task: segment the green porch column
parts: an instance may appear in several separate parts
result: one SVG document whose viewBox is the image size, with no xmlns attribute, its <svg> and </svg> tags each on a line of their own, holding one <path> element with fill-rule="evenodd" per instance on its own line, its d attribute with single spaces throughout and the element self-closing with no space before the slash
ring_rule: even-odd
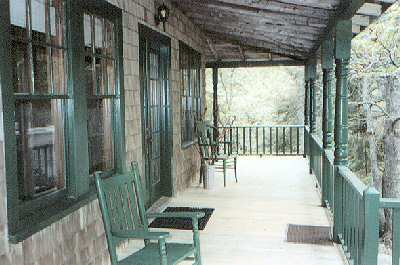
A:
<svg viewBox="0 0 400 265">
<path fill-rule="evenodd" d="M 316 77 L 316 61 L 317 60 L 313 59 L 309 61 L 309 66 L 308 64 L 309 70 L 308 69 L 309 81 L 309 89 L 310 97 L 309 112 L 310 132 L 312 134 L 316 133 L 316 89 L 315 85 Z"/>
<path fill-rule="evenodd" d="M 304 125 L 305 127 L 309 126 L 309 100 L 309 79 L 308 70 L 309 68 L 307 64 L 305 64 L 304 69 L 304 83 L 305 87 L 304 96 Z M 307 138 L 306 128 L 304 128 L 304 152 L 303 156 L 305 159 L 308 153 L 309 155 L 308 136 Z"/>
<path fill-rule="evenodd" d="M 348 151 L 348 84 L 349 64 L 351 52 L 352 26 L 351 20 L 339 20 L 336 27 L 335 52 L 336 74 L 336 88 L 335 111 L 335 131 L 334 135 L 335 145 L 334 159 L 335 165 L 347 165 Z"/>
<path fill-rule="evenodd" d="M 321 187 L 322 191 L 322 206 L 327 206 L 332 207 L 333 181 L 333 174 L 329 160 L 332 156 L 333 142 L 334 116 L 333 114 L 334 104 L 334 96 L 332 86 L 333 76 L 332 78 L 333 68 L 334 46 L 332 33 L 330 32 L 322 42 L 321 53 L 321 64 L 323 72 L 323 111 L 322 120 L 323 142 L 324 154 L 322 160 L 322 183 Z"/>
<path fill-rule="evenodd" d="M 214 128 L 213 133 L 213 139 L 218 139 L 219 135 L 218 130 L 219 108 L 218 103 L 218 69 L 219 68 L 215 67 L 213 69 L 213 124 Z M 217 150 L 213 150 L 213 152 L 217 152 Z"/>
<path fill-rule="evenodd" d="M 309 80 L 308 69 L 309 69 L 308 65 L 305 65 L 304 69 L 305 71 L 304 75 L 305 83 L 305 88 L 304 105 L 304 125 L 307 126 L 309 125 L 309 116 L 308 112 L 309 106 Z"/>
<path fill-rule="evenodd" d="M 329 150 L 333 149 L 333 141 L 334 119 L 334 92 L 332 88 L 333 75 L 333 66 L 334 46 L 332 34 L 330 32 L 322 44 L 322 52 L 321 61 L 323 73 L 323 120 L 322 124 L 323 138 L 323 148 Z"/>
<path fill-rule="evenodd" d="M 347 166 L 348 152 L 348 76 L 349 70 L 348 70 L 351 52 L 352 27 L 352 23 L 350 19 L 347 20 L 339 20 L 336 25 L 335 44 L 336 81 L 335 117 L 335 126 L 334 139 L 335 143 L 334 160 L 335 169 L 334 186 L 334 227 L 333 231 L 335 240 L 339 242 L 339 235 L 343 233 L 343 225 L 342 221 L 343 213 L 343 200 L 342 179 L 338 175 L 338 166 Z"/>
<path fill-rule="evenodd" d="M 309 95 L 309 104 L 308 108 L 309 120 L 309 130 L 310 134 L 309 137 L 316 132 L 316 90 L 315 86 L 316 72 L 316 60 L 313 58 L 308 61 L 306 66 L 307 68 L 308 83 Z M 314 165 L 313 148 L 311 139 L 309 138 L 308 141 L 309 166 L 309 173 L 312 174 L 312 170 L 314 169 Z"/>
</svg>

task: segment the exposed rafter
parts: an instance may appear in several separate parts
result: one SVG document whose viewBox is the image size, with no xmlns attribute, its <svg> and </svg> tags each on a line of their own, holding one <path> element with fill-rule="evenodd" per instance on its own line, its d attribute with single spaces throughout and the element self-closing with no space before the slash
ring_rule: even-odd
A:
<svg viewBox="0 0 400 265">
<path fill-rule="evenodd" d="M 195 24 L 202 29 L 208 39 L 207 61 L 224 62 L 228 61 L 237 62 L 260 61 L 264 62 L 269 61 L 289 61 L 302 62 L 317 52 L 324 37 L 333 27 L 338 19 L 352 18 L 353 34 L 358 34 L 384 12 L 396 0 L 328 0 L 324 1 L 316 0 L 169 0 L 178 8 Z"/>
</svg>

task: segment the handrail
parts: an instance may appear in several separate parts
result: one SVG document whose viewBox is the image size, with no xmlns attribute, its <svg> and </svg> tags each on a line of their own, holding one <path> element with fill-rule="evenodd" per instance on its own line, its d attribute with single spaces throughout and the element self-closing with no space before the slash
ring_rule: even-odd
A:
<svg viewBox="0 0 400 265">
<path fill-rule="evenodd" d="M 341 165 L 335 166 L 333 151 L 323 149 L 322 141 L 316 136 L 310 133 L 309 129 L 305 126 L 305 149 L 309 159 L 310 169 L 310 173 L 314 173 L 321 191 L 321 196 L 322 204 L 328 207 L 333 214 L 333 219 L 334 227 L 333 232 L 334 240 L 341 244 L 346 257 L 350 264 L 359 265 L 377 265 L 378 245 L 379 236 L 378 234 L 379 222 L 378 217 L 379 207 L 395 206 L 398 215 L 394 216 L 399 225 L 400 231 L 400 200 L 395 200 L 379 199 L 379 193 L 373 188 L 367 186 L 346 166 Z M 400 246 L 400 237 L 397 237 L 396 246 Z M 398 258 L 398 253 L 395 253 L 394 260 Z M 393 263 L 393 265 L 399 265 L 399 263 Z"/>
<path fill-rule="evenodd" d="M 219 152 L 225 154 L 231 151 L 232 152 L 244 156 L 259 155 L 282 156 L 295 156 L 304 154 L 304 147 L 303 142 L 304 134 L 303 125 L 250 125 L 248 126 L 242 125 L 236 126 L 224 126 L 218 127 L 220 141 Z"/>
<path fill-rule="evenodd" d="M 400 198 L 381 198 L 380 201 L 380 208 L 400 209 Z"/>
<path fill-rule="evenodd" d="M 355 191 L 357 191 L 360 196 L 362 196 L 364 191 L 368 188 L 367 187 L 347 166 L 338 166 L 338 172 L 352 187 Z"/>
<path fill-rule="evenodd" d="M 400 198 L 381 198 L 379 207 L 382 209 L 391 209 L 392 211 L 392 265 L 399 265 L 400 263 Z"/>
</svg>

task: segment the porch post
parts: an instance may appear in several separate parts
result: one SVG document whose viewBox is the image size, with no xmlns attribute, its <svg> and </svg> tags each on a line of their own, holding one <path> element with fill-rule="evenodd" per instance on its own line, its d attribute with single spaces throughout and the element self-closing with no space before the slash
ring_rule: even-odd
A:
<svg viewBox="0 0 400 265">
<path fill-rule="evenodd" d="M 309 61 L 309 84 L 310 102 L 309 111 L 310 119 L 309 117 L 310 127 L 310 133 L 312 134 L 316 133 L 316 89 L 315 85 L 316 75 L 316 61 L 317 60 L 313 59 Z"/>
<path fill-rule="evenodd" d="M 314 58 L 308 61 L 308 67 L 309 89 L 309 118 L 310 130 L 309 128 L 310 133 L 309 137 L 311 137 L 311 135 L 316 133 L 316 90 L 315 86 L 316 72 L 316 61 Z M 314 152 L 311 139 L 308 140 L 309 152 L 309 173 L 312 174 L 314 167 Z"/>
<path fill-rule="evenodd" d="M 334 46 L 332 33 L 330 32 L 323 41 L 322 45 L 321 64 L 323 72 L 323 114 L 322 120 L 323 142 L 324 153 L 322 160 L 322 186 L 321 184 L 322 192 L 322 204 L 324 207 L 333 203 L 330 196 L 333 192 L 333 184 L 332 180 L 333 176 L 330 163 L 328 156 L 331 157 L 330 153 L 333 148 L 333 131 L 334 125 L 333 114 L 334 96 L 332 86 L 333 61 L 334 51 Z"/>
<path fill-rule="evenodd" d="M 308 135 L 306 132 L 306 128 L 309 124 L 309 116 L 308 112 L 309 108 L 308 103 L 309 105 L 309 77 L 308 72 L 309 67 L 308 64 L 305 64 L 304 69 L 304 82 L 305 86 L 304 99 L 304 127 L 305 125 L 304 132 L 304 152 L 303 156 L 305 159 L 308 153 L 309 155 L 308 142 L 309 142 Z"/>
<path fill-rule="evenodd" d="M 219 115 L 218 96 L 218 69 L 219 68 L 215 67 L 213 69 L 213 124 L 214 128 L 213 133 L 213 138 L 214 140 L 218 139 L 219 135 L 218 134 L 218 121 Z"/>
<path fill-rule="evenodd" d="M 304 106 L 304 125 L 307 126 L 309 125 L 308 103 L 309 103 L 309 78 L 308 71 L 309 67 L 307 63 L 304 68 L 305 72 L 304 74 L 305 82 L 305 89 Z"/>
<path fill-rule="evenodd" d="M 334 160 L 335 169 L 334 186 L 334 239 L 339 242 L 339 235 L 342 234 L 343 228 L 342 218 L 343 216 L 343 192 L 341 183 L 341 179 L 338 175 L 338 166 L 347 166 L 348 162 L 348 87 L 348 70 L 351 52 L 352 27 L 352 23 L 350 19 L 346 20 L 339 20 L 336 25 L 335 44 L 336 81 L 335 117 L 335 124 L 334 139 L 335 143 Z"/>
</svg>

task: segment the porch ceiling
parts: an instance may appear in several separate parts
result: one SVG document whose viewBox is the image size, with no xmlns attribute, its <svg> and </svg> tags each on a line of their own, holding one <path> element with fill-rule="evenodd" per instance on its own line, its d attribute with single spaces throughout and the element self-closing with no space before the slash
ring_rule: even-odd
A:
<svg viewBox="0 0 400 265">
<path fill-rule="evenodd" d="M 352 17 L 354 36 L 360 32 L 384 12 L 395 0 L 371 0 L 367 1 L 355 0 L 351 1 L 339 0 L 328 0 L 324 1 L 316 0 L 170 0 L 177 7 L 197 25 L 202 29 L 207 39 L 208 48 L 205 57 L 209 66 L 217 62 L 222 65 L 241 66 L 262 64 L 277 65 L 292 65 L 301 64 L 319 49 L 321 40 L 336 18 L 343 16 Z M 344 3 L 349 3 L 348 7 L 344 9 Z"/>
</svg>

